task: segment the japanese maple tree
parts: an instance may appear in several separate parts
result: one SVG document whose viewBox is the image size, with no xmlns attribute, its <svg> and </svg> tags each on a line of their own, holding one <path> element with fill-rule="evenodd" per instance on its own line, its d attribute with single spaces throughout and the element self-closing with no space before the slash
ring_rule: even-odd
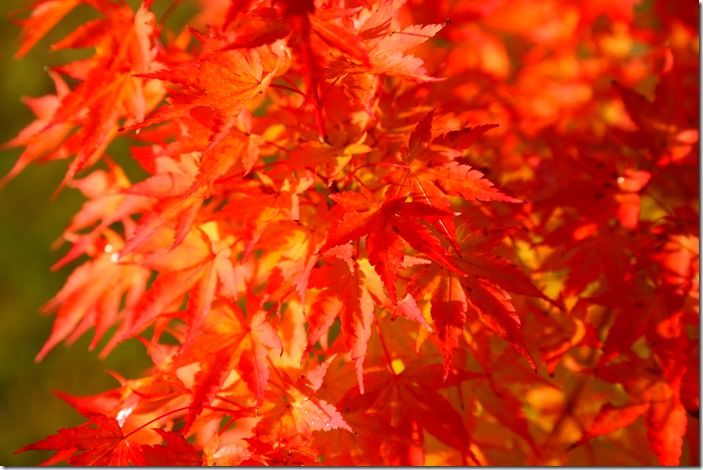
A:
<svg viewBox="0 0 703 470">
<path fill-rule="evenodd" d="M 178 0 L 34 0 L 19 21 L 23 29 L 19 58 L 76 7 L 92 9 L 94 17 L 50 48 L 88 50 L 87 58 L 48 68 L 56 92 L 26 101 L 37 118 L 7 145 L 24 149 L 5 182 L 34 162 L 68 161 L 61 190 L 78 189 L 86 201 L 62 235 L 69 248 L 53 268 L 78 265 L 46 308 L 55 314 L 53 330 L 36 359 L 42 360 L 56 345 L 91 332 L 102 357 L 124 341 L 141 341 L 154 366 L 137 378 L 117 377 L 117 387 L 95 396 L 63 396 L 86 420 L 19 450 L 55 450 L 48 462 L 81 465 L 670 465 L 699 464 L 699 209 L 698 8 L 691 0 L 424 0 L 198 0 L 198 11 L 184 30 L 170 30 L 165 24 Z M 115 140 L 130 142 L 129 154 L 110 154 Z M 137 163 L 140 171 L 124 171 L 127 159 Z"/>
</svg>

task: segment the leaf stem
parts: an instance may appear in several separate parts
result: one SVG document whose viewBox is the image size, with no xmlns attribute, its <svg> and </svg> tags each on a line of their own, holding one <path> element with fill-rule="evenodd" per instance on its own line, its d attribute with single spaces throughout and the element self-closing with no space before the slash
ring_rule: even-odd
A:
<svg viewBox="0 0 703 470">
<path fill-rule="evenodd" d="M 137 432 L 141 430 L 150 424 L 172 414 L 183 411 L 187 410 L 190 406 L 184 406 L 186 407 L 181 407 L 170 411 L 163 414 L 144 423 L 123 436 L 123 439 L 126 439 Z"/>
</svg>

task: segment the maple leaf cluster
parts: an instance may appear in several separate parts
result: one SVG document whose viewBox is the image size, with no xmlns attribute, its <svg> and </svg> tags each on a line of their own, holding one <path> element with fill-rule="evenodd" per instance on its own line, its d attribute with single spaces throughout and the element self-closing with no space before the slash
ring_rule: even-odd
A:
<svg viewBox="0 0 703 470">
<path fill-rule="evenodd" d="M 699 210 L 698 9 L 691 1 L 466 0 L 460 1 L 336 0 L 201 0 L 189 27 L 173 32 L 153 10 L 160 2 L 146 0 L 135 8 L 121 0 L 35 0 L 22 24 L 21 57 L 74 8 L 89 6 L 97 16 L 50 47 L 91 50 L 89 57 L 48 69 L 56 93 L 26 101 L 37 116 L 8 146 L 24 148 L 5 182 L 33 162 L 69 160 L 62 186 L 80 191 L 87 199 L 62 236 L 71 247 L 53 268 L 78 263 L 65 285 L 45 308 L 55 314 L 53 330 L 38 357 L 91 331 L 103 357 L 124 341 L 141 341 L 154 365 L 139 378 L 118 376 L 118 387 L 94 396 L 64 396 L 87 420 L 20 450 L 56 450 L 48 463 L 65 461 L 74 465 L 632 465 L 697 463 L 699 412 Z M 131 142 L 130 156 L 109 154 L 115 139 Z M 139 164 L 141 176 L 129 178 L 120 162 L 127 157 Z"/>
</svg>

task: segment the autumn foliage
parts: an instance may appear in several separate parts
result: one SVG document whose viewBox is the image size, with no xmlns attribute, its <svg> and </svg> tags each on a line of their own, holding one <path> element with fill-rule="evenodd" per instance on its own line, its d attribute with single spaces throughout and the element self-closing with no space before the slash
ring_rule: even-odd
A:
<svg viewBox="0 0 703 470">
<path fill-rule="evenodd" d="M 89 8 L 95 17 L 50 47 L 89 50 L 85 58 L 47 69 L 55 85 L 55 94 L 25 100 L 37 116 L 9 145 L 24 150 L 5 181 L 33 162 L 68 161 L 62 188 L 78 189 L 87 199 L 62 236 L 69 248 L 53 268 L 75 267 L 63 288 L 45 307 L 55 315 L 53 329 L 37 359 L 89 332 L 103 357 L 124 341 L 141 341 L 154 365 L 139 378 L 116 377 L 118 386 L 96 396 L 61 396 L 87 419 L 20 450 L 56 450 L 49 461 L 81 465 L 667 465 L 698 464 L 699 390 L 699 149 L 698 8 L 692 0 L 407 0 L 200 0 L 187 28 L 170 31 L 165 22 L 179 1 L 35 0 L 22 16 L 21 57 L 74 8 Z M 114 153 L 109 145 L 119 139 L 130 143 L 129 155 Z M 140 165 L 128 178 L 125 161 Z"/>
</svg>

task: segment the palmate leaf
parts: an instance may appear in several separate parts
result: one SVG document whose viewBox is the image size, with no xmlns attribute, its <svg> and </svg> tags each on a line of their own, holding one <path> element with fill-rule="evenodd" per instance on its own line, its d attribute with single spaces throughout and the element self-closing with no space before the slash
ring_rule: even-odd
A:
<svg viewBox="0 0 703 470">
<path fill-rule="evenodd" d="M 273 386 L 283 391 L 276 399 L 274 408 L 256 425 L 260 429 L 275 429 L 280 437 L 294 441 L 303 437 L 310 438 L 314 432 L 323 431 L 343 430 L 350 433 L 353 431 L 335 406 L 318 397 L 317 393 L 329 365 L 326 360 L 315 373 L 314 383 L 309 382 L 309 376 L 303 377 L 293 380 L 284 368 L 276 368 L 272 382 Z"/>
<path fill-rule="evenodd" d="M 462 336 L 467 317 L 468 305 L 464 290 L 458 280 L 454 277 L 442 278 L 432 297 L 432 317 L 444 357 L 444 377 L 450 373 L 450 362 L 454 351 L 457 347 Z"/>
<path fill-rule="evenodd" d="M 268 382 L 270 374 L 268 363 L 267 356 L 271 350 L 281 350 L 281 341 L 273 327 L 266 320 L 265 312 L 259 311 L 253 316 L 249 325 L 249 338 L 251 345 L 251 349 L 244 352 L 241 357 L 239 367 L 243 375 L 243 378 L 254 394 L 258 405 L 261 405 Z"/>
<path fill-rule="evenodd" d="M 393 177 L 397 183 L 395 194 L 399 196 L 405 195 L 441 210 L 448 212 L 433 222 L 437 230 L 448 238 L 456 253 L 462 249 L 456 239 L 456 229 L 453 211 L 457 210 L 456 197 L 461 197 L 461 202 L 486 201 L 495 201 L 517 203 L 521 200 L 505 195 L 499 190 L 479 171 L 458 161 L 461 151 L 467 148 L 484 133 L 497 126 L 489 125 L 471 127 L 445 133 L 433 139 L 432 130 L 434 111 L 430 111 L 417 124 L 408 141 L 408 150 L 404 165 L 406 171 L 400 171 Z"/>
<path fill-rule="evenodd" d="M 401 31 L 386 31 L 384 35 L 379 34 L 379 28 L 370 28 L 371 25 L 380 20 L 372 16 L 361 26 L 360 35 L 367 37 L 366 45 L 369 50 L 369 59 L 372 65 L 372 72 L 417 80 L 430 81 L 438 79 L 429 75 L 424 66 L 423 60 L 410 54 L 405 54 L 405 51 L 426 41 L 438 33 L 445 26 L 440 24 L 418 25 L 409 26 Z"/>
<path fill-rule="evenodd" d="M 124 308 L 133 308 L 144 289 L 150 274 L 144 268 L 137 266 L 122 266 L 115 263 L 111 250 L 118 249 L 121 242 L 118 238 L 112 238 L 112 244 L 105 245 L 111 248 L 94 259 L 76 268 L 61 291 L 44 306 L 46 312 L 56 311 L 56 317 L 49 337 L 35 359 L 41 360 L 60 342 L 67 339 L 75 340 L 93 326 L 95 333 L 90 347 L 94 348 L 110 328 L 117 322 L 121 312 L 121 304 L 124 298 Z"/>
<path fill-rule="evenodd" d="M 57 453 L 45 463 L 49 464 L 67 460 L 70 464 L 78 466 L 111 466 L 144 465 L 145 463 L 142 446 L 127 439 L 117 421 L 104 415 L 91 415 L 87 422 L 74 428 L 68 428 L 62 429 L 57 433 L 33 444 L 21 448 L 17 452 L 22 452 L 30 450 L 53 450 Z"/>
<path fill-rule="evenodd" d="M 367 248 L 369 252 L 369 260 L 383 280 L 392 302 L 397 303 L 395 280 L 397 272 L 401 265 L 404 252 L 403 248 L 408 245 L 454 272 L 461 273 L 456 263 L 438 238 L 423 221 L 432 221 L 449 214 L 426 204 L 415 202 L 405 202 L 400 199 L 388 200 L 376 210 L 358 194 L 343 194 L 332 196 L 338 203 L 338 207 L 334 214 L 333 225 L 323 249 L 340 245 L 367 235 Z"/>
<path fill-rule="evenodd" d="M 185 426 L 187 431 L 204 408 L 210 405 L 219 391 L 226 377 L 230 373 L 231 350 L 224 348 L 209 356 L 203 364 L 200 371 L 195 375 L 191 403 L 189 407 Z"/>
<path fill-rule="evenodd" d="M 479 279 L 475 280 L 470 279 L 464 282 L 464 287 L 467 293 L 467 300 L 469 311 L 473 313 L 489 328 L 513 346 L 526 360 L 533 369 L 537 371 L 537 365 L 531 354 L 526 347 L 520 328 L 521 320 L 512 303 L 509 294 L 494 284 Z"/>
<path fill-rule="evenodd" d="M 59 74 L 51 72 L 51 78 L 57 93 L 35 98 L 25 98 L 25 102 L 36 116 L 36 120 L 27 126 L 15 137 L 3 145 L 4 148 L 26 147 L 23 151 L 11 169 L 0 181 L 0 186 L 5 185 L 15 177 L 33 161 L 45 159 L 49 160 L 60 157 L 61 142 L 64 142 L 72 127 L 68 122 L 51 126 L 51 121 L 61 103 L 62 98 L 70 92 L 67 84 Z M 42 131 L 43 139 L 34 138 Z"/>
<path fill-rule="evenodd" d="M 399 465 L 407 465 L 412 461 L 418 466 L 424 462 L 420 453 L 417 460 L 410 460 L 414 454 L 412 449 L 422 448 L 422 444 L 414 434 L 413 426 L 418 427 L 431 434 L 448 446 L 454 448 L 470 461 L 477 462 L 470 449 L 470 439 L 460 415 L 438 389 L 442 380 L 437 373 L 426 377 L 413 377 L 408 368 L 408 374 L 402 373 L 398 375 L 386 372 L 377 372 L 369 374 L 367 392 L 363 394 L 356 390 L 352 390 L 344 396 L 339 406 L 346 412 L 353 428 L 357 423 L 362 426 L 365 419 L 372 417 L 380 422 L 378 427 L 361 436 L 360 443 L 364 451 L 378 455 L 387 440 L 382 437 L 382 432 L 392 432 L 395 438 L 400 437 L 401 441 L 391 444 L 389 459 Z M 391 398 L 397 400 L 396 408 L 384 407 L 382 403 Z M 440 382 L 431 382 L 437 378 Z"/>
<path fill-rule="evenodd" d="M 434 188 L 431 192 L 433 196 L 439 191 L 447 196 L 460 196 L 467 201 L 496 201 L 518 203 L 522 201 L 506 195 L 496 188 L 481 172 L 466 165 L 452 160 L 452 155 L 441 164 L 429 166 L 423 161 L 427 159 L 425 152 L 429 150 L 432 144 L 458 150 L 463 150 L 471 146 L 474 141 L 487 131 L 498 126 L 494 125 L 484 125 L 448 132 L 433 139 L 432 134 L 433 110 L 420 120 L 409 139 L 407 161 L 409 166 L 408 173 L 404 178 L 418 187 L 412 194 L 421 194 L 428 204 L 439 204 L 441 208 L 448 207 L 447 203 L 428 197 L 428 185 Z"/>
<path fill-rule="evenodd" d="M 34 25 L 37 29 L 28 35 L 25 45 L 19 52 L 23 53 L 57 21 L 80 3 L 87 3 L 104 15 L 89 32 L 80 29 L 55 45 L 55 49 L 70 48 L 95 47 L 98 51 L 91 61 L 73 63 L 74 68 L 60 71 L 80 81 L 74 89 L 63 92 L 59 104 L 45 121 L 45 126 L 36 129 L 34 133 L 48 131 L 56 137 L 51 147 L 44 146 L 40 152 L 45 155 L 56 152 L 75 155 L 62 182 L 62 186 L 71 182 L 80 170 L 97 162 L 117 134 L 120 120 L 141 121 L 164 95 L 158 87 L 147 88 L 142 79 L 134 77 L 131 73 L 145 73 L 153 66 L 155 35 L 153 14 L 144 6 L 135 11 L 127 6 L 105 1 L 89 0 L 78 2 L 61 0 L 36 3 L 40 14 L 31 16 L 26 21 L 27 28 Z M 27 160 L 39 156 L 25 153 L 9 176 L 15 174 Z M 77 127 L 77 131 L 70 136 L 66 135 L 68 130 Z"/>
<path fill-rule="evenodd" d="M 380 290 L 378 285 L 379 279 L 375 278 L 356 261 L 351 260 L 351 245 L 343 245 L 337 249 L 330 250 L 332 254 L 329 264 L 312 272 L 310 283 L 311 287 L 325 287 L 312 307 L 309 318 L 310 330 L 308 334 L 308 340 L 310 347 L 327 333 L 333 322 L 338 316 L 341 321 L 341 329 L 345 347 L 350 353 L 356 372 L 359 389 L 364 392 L 363 365 L 371 332 L 375 302 L 370 292 Z"/>
<path fill-rule="evenodd" d="M 158 111 L 156 115 L 149 120 L 148 124 L 158 122 L 163 119 L 173 119 L 175 109 L 184 114 L 194 107 L 199 106 L 210 108 L 218 112 L 222 118 L 231 118 L 237 115 L 248 101 L 261 96 L 270 84 L 285 53 L 284 48 L 264 46 L 250 49 L 225 51 L 218 50 L 224 45 L 215 39 L 199 33 L 198 38 L 202 43 L 206 52 L 198 58 L 174 65 L 167 69 L 146 74 L 145 77 L 161 80 L 178 86 L 177 102 Z M 279 63 L 275 63 L 272 70 L 265 70 L 262 54 L 272 55 Z"/>
</svg>

